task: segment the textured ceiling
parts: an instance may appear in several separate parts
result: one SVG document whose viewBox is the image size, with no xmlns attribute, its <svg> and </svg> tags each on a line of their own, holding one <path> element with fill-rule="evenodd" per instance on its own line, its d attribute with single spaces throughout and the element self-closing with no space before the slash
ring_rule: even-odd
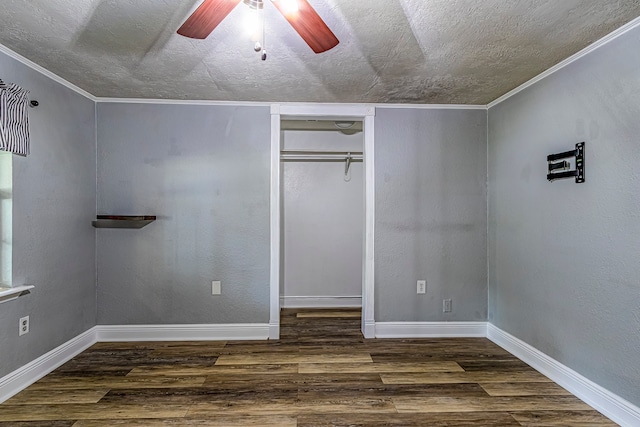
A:
<svg viewBox="0 0 640 427">
<path fill-rule="evenodd" d="M 241 24 L 248 9 L 242 2 L 206 40 L 194 40 L 177 35 L 176 30 L 201 1 L 191 0 L 3 0 L 0 16 L 0 43 L 98 97 L 153 98 L 201 100 L 382 103 L 486 104 L 573 54 L 640 15 L 640 0 L 308 0 L 341 41 L 335 49 L 315 55 L 269 2 L 265 6 L 267 61 L 261 61 Z"/>
</svg>

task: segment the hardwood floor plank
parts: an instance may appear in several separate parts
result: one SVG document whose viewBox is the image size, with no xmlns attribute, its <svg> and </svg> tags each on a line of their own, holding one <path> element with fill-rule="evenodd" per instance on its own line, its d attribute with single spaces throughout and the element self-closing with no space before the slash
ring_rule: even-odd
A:
<svg viewBox="0 0 640 427">
<path fill-rule="evenodd" d="M 101 366 L 96 365 L 92 362 L 88 363 L 81 363 L 70 365 L 64 365 L 48 375 L 52 376 L 67 377 L 79 377 L 83 376 L 87 377 L 96 376 L 126 376 L 132 369 L 132 367 L 103 365 Z"/>
<path fill-rule="evenodd" d="M 466 372 L 477 371 L 494 371 L 499 370 L 503 372 L 510 371 L 528 371 L 534 369 L 525 363 L 515 358 L 514 359 L 488 360 L 466 360 L 457 362 Z"/>
<path fill-rule="evenodd" d="M 154 427 L 198 426 L 201 427 L 218 427 L 222 426 L 229 427 L 296 427 L 297 424 L 296 417 L 288 416 L 223 416 L 213 415 L 206 418 L 169 418 L 160 420 L 156 419 L 120 420 L 116 419 L 106 420 L 81 420 L 72 425 L 75 427 L 88 427 L 135 426 Z"/>
<path fill-rule="evenodd" d="M 223 402 L 227 404 L 234 404 L 240 401 L 256 401 L 273 398 L 295 401 L 298 395 L 298 389 L 296 385 L 286 387 L 255 389 L 251 383 L 246 383 L 244 387 L 231 388 L 209 387 L 203 387 L 171 389 L 147 389 L 143 390 L 135 389 L 113 389 L 99 403 L 118 404 L 138 404 L 142 405 L 148 402 L 153 402 L 157 404 L 180 405 L 189 406 L 194 403 L 201 402 Z"/>
<path fill-rule="evenodd" d="M 434 362 L 441 361 L 452 361 L 461 362 L 478 360 L 479 357 L 483 358 L 480 360 L 494 360 L 498 361 L 507 360 L 515 360 L 501 355 L 493 355 L 489 354 L 475 357 L 472 355 L 465 353 L 444 352 L 442 348 L 441 350 L 436 349 L 432 350 L 422 350 L 413 352 L 409 351 L 405 352 L 398 351 L 394 352 L 383 352 L 371 351 L 370 353 L 374 362 L 387 362 L 400 360 L 411 361 L 418 361 L 425 362 L 430 361 Z"/>
<path fill-rule="evenodd" d="M 246 355 L 224 355 L 218 358 L 215 365 L 244 365 L 287 364 L 296 363 L 300 364 L 305 363 L 371 363 L 373 362 L 369 353 L 363 352 L 354 352 L 350 353 L 342 353 L 312 354 L 290 353 L 270 353 Z"/>
<path fill-rule="evenodd" d="M 114 418 L 119 419 L 184 417 L 188 409 L 181 405 L 164 405 L 156 404 L 134 405 L 115 405 L 96 403 L 98 404 L 76 404 L 54 405 L 22 405 L 16 406 L 0 404 L 0 421 L 19 421 L 58 420 L 71 419 L 75 420 L 84 419 L 103 419 Z"/>
<path fill-rule="evenodd" d="M 608 427 L 617 426 L 617 424 L 613 422 L 595 410 L 589 411 L 544 411 L 522 412 L 510 413 L 522 426 L 531 427 L 564 426 L 583 427 L 591 426 L 593 427 L 604 426 Z"/>
<path fill-rule="evenodd" d="M 285 342 L 281 340 L 279 341 L 269 341 L 265 343 L 265 341 L 241 341 L 230 343 L 220 350 L 220 355 L 247 355 L 257 353 L 275 353 L 279 352 L 292 353 L 298 352 L 300 348 L 298 342 Z"/>
<path fill-rule="evenodd" d="M 205 382 L 206 376 L 196 377 L 171 377 L 167 376 L 149 377 L 104 377 L 100 376 L 94 377 L 63 377 L 47 376 L 30 386 L 27 390 L 65 390 L 88 389 L 136 388 L 138 389 L 145 388 L 193 387 L 201 385 Z"/>
<path fill-rule="evenodd" d="M 49 421 L 0 421 L 0 427 L 72 427 L 76 421 L 70 420 L 51 420 Z"/>
<path fill-rule="evenodd" d="M 536 371 L 531 370 L 523 372 L 502 372 L 498 371 L 488 372 L 463 372 L 441 373 L 417 373 L 413 374 L 403 373 L 385 373 L 381 374 L 382 381 L 386 384 L 427 384 L 450 383 L 489 383 L 512 382 L 550 382 L 549 379 Z"/>
<path fill-rule="evenodd" d="M 394 405 L 389 399 L 370 399 L 355 397 L 343 399 L 330 399 L 305 402 L 274 398 L 257 400 L 244 400 L 236 402 L 216 402 L 194 403 L 188 411 L 187 417 L 204 417 L 215 414 L 275 415 L 288 415 L 295 416 L 302 414 L 361 413 L 397 413 Z"/>
<path fill-rule="evenodd" d="M 96 403 L 106 395 L 109 390 L 108 388 L 74 389 L 59 390 L 55 389 L 35 389 L 29 388 L 6 400 L 4 404 L 11 405 L 55 404 L 78 403 Z"/>
<path fill-rule="evenodd" d="M 367 386 L 362 384 L 358 385 L 347 386 L 340 384 L 329 386 L 324 385 L 320 386 L 310 385 L 300 386 L 298 389 L 298 399 L 302 401 L 308 401 L 338 399 L 347 399 L 356 395 L 363 398 L 370 399 L 389 399 L 397 397 L 425 397 L 429 396 L 436 397 L 450 396 L 457 397 L 487 397 L 486 392 L 477 384 L 448 384 L 426 385 L 376 385 L 372 384 Z"/>
<path fill-rule="evenodd" d="M 393 402 L 399 412 L 421 413 L 426 412 L 471 412 L 494 411 L 507 412 L 553 410 L 574 410 L 579 411 L 591 409 L 588 405 L 573 396 L 532 396 L 528 397 L 402 397 L 394 398 Z"/>
<path fill-rule="evenodd" d="M 483 359 L 489 356 L 501 356 L 509 358 L 515 358 L 511 354 L 486 338 L 432 338 L 428 339 L 418 338 L 390 339 L 387 338 L 383 339 L 366 339 L 365 346 L 373 353 L 402 353 L 406 352 L 413 353 L 439 353 L 456 355 L 460 357 L 465 356 L 470 356 L 474 359 Z"/>
<path fill-rule="evenodd" d="M 259 365 L 217 365 L 205 368 L 197 366 L 180 366 L 182 365 L 140 367 L 132 370 L 127 376 L 132 378 L 149 376 L 150 377 L 162 376 L 167 377 L 207 376 L 222 375 L 274 375 L 286 373 L 298 373 L 298 364 L 261 364 Z"/>
<path fill-rule="evenodd" d="M 308 342 L 299 344 L 299 353 L 303 355 L 313 355 L 331 353 L 363 352 L 362 343 L 354 343 L 353 341 L 345 342 L 324 341 L 322 342 Z"/>
<path fill-rule="evenodd" d="M 544 382 L 540 383 L 536 382 L 521 382 L 519 383 L 481 383 L 482 388 L 491 396 L 512 396 L 555 395 L 572 395 L 568 391 L 556 384 L 551 382 Z"/>
<path fill-rule="evenodd" d="M 215 388 L 232 389 L 235 387 L 243 388 L 250 386 L 257 390 L 262 389 L 277 389 L 283 387 L 313 387 L 317 388 L 326 387 L 369 387 L 384 386 L 379 375 L 375 374 L 341 373 L 317 374 L 285 374 L 256 377 L 232 375 L 217 375 L 207 377 L 203 387 Z"/>
<path fill-rule="evenodd" d="M 299 311 L 296 315 L 297 318 L 356 318 L 361 319 L 361 313 L 358 309 L 358 311 L 348 310 L 350 311 L 325 310 L 320 311 L 300 312 Z"/>
<path fill-rule="evenodd" d="M 414 373 L 437 372 L 465 372 L 456 362 L 384 362 L 380 363 L 299 363 L 299 373 L 313 374 L 339 372 L 350 373 Z"/>
<path fill-rule="evenodd" d="M 516 427 L 521 425 L 508 414 L 500 412 L 473 412 L 469 413 L 422 414 L 341 414 L 299 415 L 297 427 L 418 427 L 464 427 L 475 426 L 488 427 L 497 426 L 506 427 L 510 426 Z"/>
</svg>

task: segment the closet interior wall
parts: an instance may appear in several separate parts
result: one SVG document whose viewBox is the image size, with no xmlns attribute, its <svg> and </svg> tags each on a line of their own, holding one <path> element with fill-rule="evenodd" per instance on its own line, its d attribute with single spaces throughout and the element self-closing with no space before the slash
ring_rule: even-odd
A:
<svg viewBox="0 0 640 427">
<path fill-rule="evenodd" d="M 364 178 L 362 161 L 350 162 L 349 173 L 345 177 L 345 161 L 297 160 L 281 162 L 281 278 L 280 291 L 282 307 L 318 307 L 361 306 L 364 220 Z M 338 131 L 316 130 L 282 130 L 282 150 L 350 151 L 363 152 L 363 132 L 347 135 Z"/>
</svg>

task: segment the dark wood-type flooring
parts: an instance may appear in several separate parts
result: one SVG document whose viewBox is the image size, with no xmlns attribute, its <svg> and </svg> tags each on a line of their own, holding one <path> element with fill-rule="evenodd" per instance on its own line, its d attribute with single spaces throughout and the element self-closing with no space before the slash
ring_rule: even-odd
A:
<svg viewBox="0 0 640 427">
<path fill-rule="evenodd" d="M 98 343 L 0 406 L 0 426 L 53 426 L 58 427 L 135 426 L 442 426 L 610 426 L 615 424 L 533 369 L 486 339 L 388 339 L 364 340 L 360 332 L 360 312 L 351 310 L 283 310 L 280 341 L 271 341 Z"/>
</svg>

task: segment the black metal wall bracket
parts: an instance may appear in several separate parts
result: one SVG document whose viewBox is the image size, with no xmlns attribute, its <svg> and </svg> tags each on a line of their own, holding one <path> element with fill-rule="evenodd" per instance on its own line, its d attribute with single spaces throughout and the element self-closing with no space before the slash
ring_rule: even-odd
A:
<svg viewBox="0 0 640 427">
<path fill-rule="evenodd" d="M 584 183 L 585 181 L 584 164 L 585 142 L 581 142 L 576 144 L 575 150 L 554 154 L 547 156 L 548 168 L 547 180 L 552 181 L 559 179 L 575 177 L 575 183 Z M 570 162 L 562 159 L 568 158 L 573 156 L 575 159 L 575 170 L 568 170 L 570 166 Z M 556 162 L 561 159 L 563 161 Z"/>
</svg>

